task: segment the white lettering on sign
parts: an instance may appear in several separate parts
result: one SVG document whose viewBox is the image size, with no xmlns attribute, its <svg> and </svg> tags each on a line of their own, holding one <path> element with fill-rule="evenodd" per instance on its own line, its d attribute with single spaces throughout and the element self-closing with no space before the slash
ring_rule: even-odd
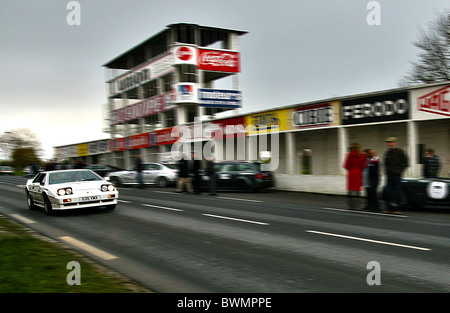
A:
<svg viewBox="0 0 450 313">
<path fill-rule="evenodd" d="M 399 99 L 395 101 L 396 102 L 388 100 L 380 102 L 370 103 L 364 103 L 360 104 L 350 105 L 343 107 L 343 119 L 350 119 L 348 118 L 357 119 L 371 117 L 389 116 L 399 114 L 405 114 L 408 110 L 408 102 L 404 99 Z"/>
<path fill-rule="evenodd" d="M 419 110 L 421 111 L 449 116 L 450 116 L 450 85 L 445 87 L 437 90 L 427 94 L 421 97 L 417 98 L 417 105 Z"/>
</svg>

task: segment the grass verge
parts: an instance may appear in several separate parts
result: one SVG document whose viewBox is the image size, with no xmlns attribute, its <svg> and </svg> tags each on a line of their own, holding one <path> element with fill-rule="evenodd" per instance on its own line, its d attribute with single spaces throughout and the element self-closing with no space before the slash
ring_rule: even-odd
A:
<svg viewBox="0 0 450 313">
<path fill-rule="evenodd" d="M 82 256 L 58 243 L 47 240 L 21 225 L 10 220 L 4 216 L 0 215 L 0 293 L 118 293 L 145 292 L 149 291 L 130 280 L 111 271 Z M 80 285 L 69 285 L 66 279 L 72 277 L 74 268 L 66 269 L 67 264 L 71 261 L 77 261 L 80 265 Z"/>
</svg>

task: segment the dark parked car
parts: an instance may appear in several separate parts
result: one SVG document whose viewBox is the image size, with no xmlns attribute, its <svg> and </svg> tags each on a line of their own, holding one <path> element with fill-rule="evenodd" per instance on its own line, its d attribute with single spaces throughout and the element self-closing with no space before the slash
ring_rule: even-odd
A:
<svg viewBox="0 0 450 313">
<path fill-rule="evenodd" d="M 402 179 L 403 203 L 408 207 L 419 208 L 424 206 L 435 205 L 443 206 L 445 205 L 450 206 L 450 178 L 422 178 L 418 179 Z"/>
<path fill-rule="evenodd" d="M 83 168 L 88 169 L 89 169 L 101 176 L 104 177 L 108 176 L 107 175 L 107 174 L 119 171 L 122 171 L 123 169 L 113 166 L 109 165 L 93 164 L 92 164 L 85 167 Z"/>
<path fill-rule="evenodd" d="M 225 189 L 243 191 L 256 191 L 270 188 L 275 186 L 275 176 L 273 172 L 269 171 L 261 171 L 261 163 L 257 162 L 243 161 L 223 161 L 215 163 L 215 167 L 217 178 L 217 189 Z M 202 172 L 202 189 L 208 189 L 209 187 L 208 177 Z"/>
</svg>

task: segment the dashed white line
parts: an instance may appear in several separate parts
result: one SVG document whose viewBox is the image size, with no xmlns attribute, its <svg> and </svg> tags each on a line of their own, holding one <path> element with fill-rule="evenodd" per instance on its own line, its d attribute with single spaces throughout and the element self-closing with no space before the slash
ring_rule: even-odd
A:
<svg viewBox="0 0 450 313">
<path fill-rule="evenodd" d="M 413 249 L 427 251 L 428 251 L 432 249 L 420 247 L 401 244 L 389 242 L 374 240 L 370 239 L 351 236 L 342 235 L 338 234 L 323 232 L 310 230 L 306 230 L 306 232 L 324 235 L 337 237 L 356 240 L 369 242 L 387 245 L 395 246 Z"/>
<path fill-rule="evenodd" d="M 62 237 L 58 237 L 62 240 L 83 250 L 89 253 L 101 258 L 105 260 L 111 260 L 119 258 L 109 253 L 92 246 L 69 236 L 64 236 Z"/>
<path fill-rule="evenodd" d="M 216 197 L 218 198 L 228 200 L 244 201 L 251 202 L 260 203 L 264 201 L 249 199 L 236 198 L 226 197 Z"/>
<path fill-rule="evenodd" d="M 256 221 L 241 219 L 229 217 L 216 215 L 210 214 L 203 214 L 201 215 L 206 216 L 218 218 L 231 220 L 243 222 L 256 224 L 263 225 L 269 225 L 271 224 Z"/>
<path fill-rule="evenodd" d="M 122 200 L 118 199 L 117 201 L 123 203 L 128 203 L 128 204 L 132 202 L 124 200 Z"/>
<path fill-rule="evenodd" d="M 36 222 L 32 220 L 22 216 L 18 214 L 10 214 L 10 216 L 18 220 L 27 224 L 31 224 L 36 223 Z"/>
<path fill-rule="evenodd" d="M 327 210 L 328 210 L 344 212 L 358 213 L 363 214 L 376 215 L 394 217 L 405 218 L 409 217 L 405 215 L 389 214 L 376 212 L 363 211 L 353 210 L 344 209 L 334 208 L 332 208 L 327 207 L 322 209 Z"/>
<path fill-rule="evenodd" d="M 146 204 L 141 204 L 144 206 L 157 208 L 162 209 L 174 211 L 183 211 L 185 210 L 173 208 L 161 206 Z"/>
</svg>

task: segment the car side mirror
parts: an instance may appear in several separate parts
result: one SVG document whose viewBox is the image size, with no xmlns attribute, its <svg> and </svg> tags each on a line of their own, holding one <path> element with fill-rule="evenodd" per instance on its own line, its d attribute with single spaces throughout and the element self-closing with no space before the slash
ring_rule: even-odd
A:
<svg viewBox="0 0 450 313">
<path fill-rule="evenodd" d="M 110 177 L 108 176 L 107 176 L 103 178 L 107 181 L 110 181 Z"/>
</svg>

